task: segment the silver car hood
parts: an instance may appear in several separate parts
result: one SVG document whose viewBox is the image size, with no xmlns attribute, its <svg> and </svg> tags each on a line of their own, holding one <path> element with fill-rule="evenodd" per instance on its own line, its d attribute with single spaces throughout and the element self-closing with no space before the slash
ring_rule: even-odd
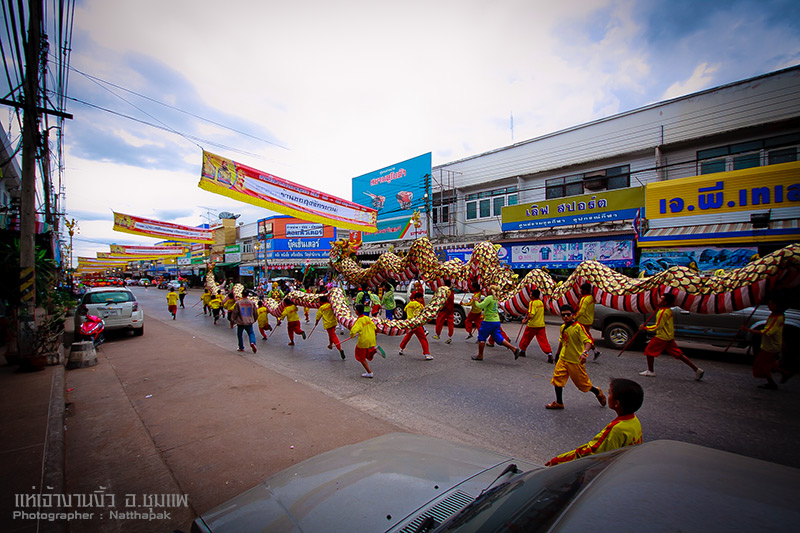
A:
<svg viewBox="0 0 800 533">
<path fill-rule="evenodd" d="M 207 528 L 214 532 L 284 531 L 291 532 L 375 531 L 399 530 L 416 520 L 423 511 L 437 506 L 442 519 L 457 512 L 475 498 L 513 461 L 522 472 L 543 467 L 512 459 L 506 456 L 425 436 L 402 433 L 394 433 L 326 452 L 286 469 L 253 488 L 201 516 L 195 523 L 195 530 Z M 497 483 L 507 481 L 513 474 L 505 474 Z"/>
</svg>

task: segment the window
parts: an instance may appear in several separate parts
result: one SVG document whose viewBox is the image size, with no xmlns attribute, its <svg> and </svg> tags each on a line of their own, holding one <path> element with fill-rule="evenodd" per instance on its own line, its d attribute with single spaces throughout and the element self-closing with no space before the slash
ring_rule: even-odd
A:
<svg viewBox="0 0 800 533">
<path fill-rule="evenodd" d="M 616 167 L 569 176 L 550 179 L 545 181 L 546 191 L 546 199 L 552 199 L 623 188 L 630 187 L 630 173 L 629 164 Z"/>
<path fill-rule="evenodd" d="M 252 253 L 253 251 L 253 242 L 251 241 L 242 244 L 242 253 Z"/>
<path fill-rule="evenodd" d="M 703 150 L 697 152 L 698 171 L 701 175 L 782 163 L 797 161 L 800 142 L 800 134 L 791 134 L 760 140 L 734 144 L 726 146 Z"/>
<path fill-rule="evenodd" d="M 497 217 L 501 216 L 502 208 L 507 205 L 516 205 L 518 202 L 518 190 L 516 186 L 499 188 L 488 191 L 470 194 L 466 196 L 466 204 L 467 220 L 472 220 L 480 218 Z"/>
</svg>

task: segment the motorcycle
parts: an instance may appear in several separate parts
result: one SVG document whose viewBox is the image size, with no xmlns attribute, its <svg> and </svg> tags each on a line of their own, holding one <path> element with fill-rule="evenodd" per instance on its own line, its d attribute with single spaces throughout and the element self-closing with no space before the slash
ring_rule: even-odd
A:
<svg viewBox="0 0 800 533">
<path fill-rule="evenodd" d="M 104 322 L 100 317 L 92 315 L 86 315 L 85 321 L 80 325 L 79 334 L 81 340 L 91 340 L 95 348 L 104 341 L 103 335 L 102 334 L 104 330 Z"/>
</svg>

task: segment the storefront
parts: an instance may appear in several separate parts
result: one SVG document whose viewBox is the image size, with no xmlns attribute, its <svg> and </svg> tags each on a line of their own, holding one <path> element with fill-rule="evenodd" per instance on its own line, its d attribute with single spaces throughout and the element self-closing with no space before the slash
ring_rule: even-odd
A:
<svg viewBox="0 0 800 533">
<path fill-rule="evenodd" d="M 260 242 L 257 254 L 259 265 L 264 265 L 264 276 L 270 279 L 278 277 L 291 277 L 297 279 L 310 279 L 326 272 L 331 248 L 336 239 L 337 232 L 336 228 L 318 223 L 311 223 L 287 216 L 278 216 L 258 221 L 258 237 Z"/>
</svg>

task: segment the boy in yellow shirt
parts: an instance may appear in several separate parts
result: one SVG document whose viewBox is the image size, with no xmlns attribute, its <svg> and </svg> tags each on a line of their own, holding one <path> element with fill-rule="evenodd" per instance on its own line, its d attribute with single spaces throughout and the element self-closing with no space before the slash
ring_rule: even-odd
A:
<svg viewBox="0 0 800 533">
<path fill-rule="evenodd" d="M 561 308 L 563 324 L 560 331 L 560 341 L 557 352 L 557 358 L 551 382 L 555 389 L 556 401 L 546 405 L 546 409 L 564 409 L 563 398 L 563 389 L 569 378 L 581 392 L 593 392 L 601 406 L 606 406 L 606 398 L 601 390 L 593 386 L 585 369 L 585 364 L 592 342 L 581 325 L 575 321 L 573 308 L 567 304 Z"/>
<path fill-rule="evenodd" d="M 268 334 L 267 336 L 266 331 L 271 331 L 272 327 L 269 325 L 268 318 L 269 314 L 267 309 L 263 301 L 259 300 L 258 304 L 257 313 L 257 322 L 260 334 L 261 334 L 264 340 L 268 339 Z"/>
<path fill-rule="evenodd" d="M 468 335 L 465 339 L 469 339 L 473 337 L 473 327 L 476 331 L 479 330 L 482 322 L 483 311 L 476 305 L 481 301 L 482 297 L 481 292 L 477 286 L 473 285 L 471 288 L 473 292 L 472 298 L 465 306 L 471 306 L 470 310 L 465 319 L 465 329 Z"/>
<path fill-rule="evenodd" d="M 617 378 L 611 380 L 609 385 L 608 406 L 617 413 L 617 417 L 589 442 L 569 452 L 563 453 L 549 460 L 544 466 L 551 466 L 594 454 L 600 453 L 628 446 L 641 444 L 643 439 L 641 425 L 635 413 L 641 406 L 643 402 L 643 390 L 639 384 L 631 380 Z"/>
<path fill-rule="evenodd" d="M 207 287 L 201 297 L 201 301 L 203 305 L 203 314 L 206 315 L 206 314 L 211 315 L 211 310 L 209 306 L 209 303 L 213 297 L 208 288 Z"/>
<path fill-rule="evenodd" d="M 433 360 L 432 356 L 429 352 L 429 345 L 422 325 L 407 331 L 400 344 L 399 354 L 404 356 L 404 350 L 412 336 L 416 335 L 420 343 L 426 360 Z M 408 320 L 415 318 L 424 309 L 424 295 L 420 292 L 415 292 L 412 296 L 411 301 L 406 305 L 405 310 Z"/>
<path fill-rule="evenodd" d="M 356 304 L 355 309 L 359 317 L 354 324 L 350 332 L 350 337 L 354 337 L 358 336 L 355 352 L 355 359 L 360 362 L 366 371 L 361 376 L 365 378 L 374 378 L 368 362 L 372 360 L 377 352 L 376 345 L 376 326 L 369 317 L 365 315 L 365 308 L 363 304 Z"/>
<path fill-rule="evenodd" d="M 542 351 L 546 354 L 548 363 L 553 363 L 552 349 L 547 338 L 544 319 L 544 305 L 540 298 L 540 291 L 534 288 L 531 292 L 532 299 L 526 317 L 528 321 L 519 346 L 520 352 L 520 357 L 525 357 L 527 348 L 535 336 Z"/>
<path fill-rule="evenodd" d="M 287 331 L 290 341 L 287 345 L 294 346 L 294 334 L 297 333 L 301 335 L 304 340 L 306 339 L 306 334 L 301 328 L 297 307 L 289 298 L 285 298 L 284 301 L 285 307 L 277 323 L 277 327 L 281 325 L 281 321 L 285 316 L 287 319 Z"/>
<path fill-rule="evenodd" d="M 176 319 L 176 315 L 178 302 L 179 298 L 177 293 L 172 289 L 170 289 L 166 296 L 167 301 L 168 305 L 168 309 L 174 320 Z"/>
<path fill-rule="evenodd" d="M 791 377 L 790 373 L 778 365 L 778 358 L 783 348 L 783 334 L 785 319 L 784 312 L 785 306 L 774 298 L 770 298 L 767 305 L 771 312 L 764 326 L 760 331 L 742 326 L 741 329 L 755 335 L 761 335 L 760 348 L 754 359 L 752 375 L 757 378 L 765 378 L 768 382 L 758 387 L 770 390 L 777 390 L 778 386 L 772 377 L 772 372 L 777 370 L 783 374 L 782 383 L 784 383 Z"/>
<path fill-rule="evenodd" d="M 662 352 L 666 352 L 674 358 L 681 361 L 694 370 L 696 381 L 700 381 L 704 375 L 704 371 L 696 366 L 678 347 L 674 339 L 674 320 L 671 307 L 674 305 L 675 297 L 674 293 L 668 292 L 662 296 L 656 316 L 656 323 L 650 326 L 640 325 L 640 330 L 655 331 L 655 336 L 646 347 L 644 353 L 647 358 L 648 369 L 638 374 L 648 377 L 655 377 L 654 366 L 654 361 Z"/>
<path fill-rule="evenodd" d="M 334 344 L 339 351 L 342 359 L 345 359 L 345 354 L 342 348 L 339 340 L 335 332 L 337 321 L 327 295 L 321 295 L 318 300 L 323 304 L 318 309 L 315 322 L 315 327 L 322 319 L 324 328 L 328 334 L 329 338 L 329 342 L 328 349 L 331 350 Z"/>
<path fill-rule="evenodd" d="M 212 314 L 214 318 L 214 324 L 216 325 L 220 315 L 220 311 L 223 303 L 222 296 L 218 293 L 212 296 L 209 302 L 209 306 Z"/>
<path fill-rule="evenodd" d="M 592 294 L 592 286 L 587 281 L 580 286 L 582 296 L 578 305 L 578 309 L 575 314 L 575 321 L 579 323 L 584 329 L 588 337 L 591 339 L 592 345 L 591 349 L 594 353 L 595 361 L 601 354 L 596 348 L 591 333 L 591 329 L 594 319 L 594 313 L 595 301 Z"/>
</svg>

